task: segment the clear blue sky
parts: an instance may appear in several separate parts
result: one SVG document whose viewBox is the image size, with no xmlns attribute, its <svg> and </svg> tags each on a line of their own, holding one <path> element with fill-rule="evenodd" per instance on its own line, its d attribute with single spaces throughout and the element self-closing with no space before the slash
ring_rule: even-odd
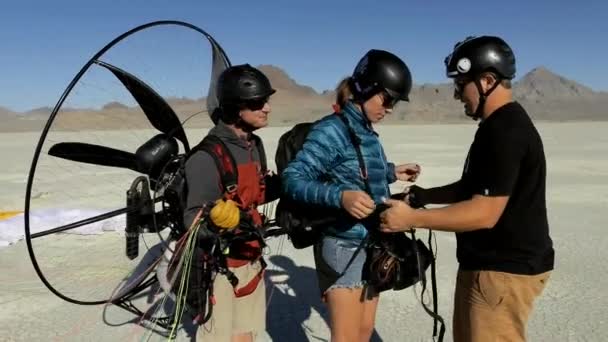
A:
<svg viewBox="0 0 608 342">
<path fill-rule="evenodd" d="M 99 1 L 67 0 L 39 1 L 21 0 L 4 2 L 0 11 L 0 105 L 19 112 L 42 106 L 53 106 L 69 82 L 90 57 L 113 38 L 129 29 L 149 21 L 164 19 L 183 20 L 203 28 L 216 38 L 226 51 L 233 63 L 274 64 L 286 70 L 292 78 L 319 91 L 333 88 L 340 78 L 350 73 L 359 57 L 370 48 L 387 49 L 403 57 L 411 68 L 416 84 L 446 82 L 442 62 L 454 43 L 468 35 L 499 34 L 511 44 L 517 54 L 519 78 L 536 66 L 543 65 L 560 74 L 597 90 L 608 90 L 608 1 L 596 1 L 449 1 L 442 4 L 438 1 L 275 1 L 265 0 L 236 2 L 230 1 L 127 0 L 121 1 Z M 158 63 L 146 70 L 148 74 L 162 74 L 158 85 L 173 95 L 192 96 L 200 87 L 187 77 L 171 78 L 182 65 L 169 57 L 178 50 L 184 56 L 198 51 L 187 46 L 194 41 L 184 38 L 175 43 L 171 38 L 172 30 L 148 34 L 166 43 L 153 54 L 138 57 L 139 64 Z M 140 44 L 123 50 L 123 60 L 130 53 L 136 54 Z"/>
</svg>

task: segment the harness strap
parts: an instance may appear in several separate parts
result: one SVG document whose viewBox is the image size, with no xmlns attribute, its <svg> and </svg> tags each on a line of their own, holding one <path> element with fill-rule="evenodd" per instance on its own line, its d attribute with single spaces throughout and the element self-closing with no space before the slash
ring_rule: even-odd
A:
<svg viewBox="0 0 608 342">
<path fill-rule="evenodd" d="M 202 150 L 205 151 L 211 155 L 215 163 L 219 173 L 222 187 L 228 198 L 232 198 L 237 194 L 238 186 L 238 169 L 234 158 L 223 141 L 218 137 L 211 135 L 207 135 L 197 147 Z"/>
<path fill-rule="evenodd" d="M 193 148 L 190 154 L 198 150 L 203 150 L 210 154 L 216 165 L 220 177 L 221 185 L 227 199 L 234 199 L 238 193 L 238 167 L 232 154 L 224 142 L 219 137 L 212 135 L 207 135 L 197 146 Z M 267 167 L 266 154 L 260 137 L 252 134 L 252 139 L 259 156 L 259 160 L 261 168 L 261 174 L 265 175 L 267 171 Z"/>
<path fill-rule="evenodd" d="M 264 275 L 267 265 L 264 259 L 260 257 L 261 268 L 254 278 L 253 278 L 244 286 L 238 289 L 233 285 L 234 289 L 234 293 L 237 298 L 240 297 L 246 296 L 252 293 L 257 289 L 259 282 L 263 280 Z"/>
<path fill-rule="evenodd" d="M 366 165 L 360 147 L 361 143 L 361 139 L 357 135 L 349 123 L 347 118 L 340 112 L 336 111 L 335 114 L 339 117 L 346 127 L 348 131 L 350 140 L 356 151 L 357 156 L 360 170 L 360 174 L 364 182 L 365 187 L 366 191 L 370 196 L 372 195 L 371 188 L 369 183 Z M 349 260 L 342 272 L 338 274 L 338 278 L 343 276 L 359 254 L 366 246 L 369 240 L 369 233 L 360 243 L 355 251 Z"/>
<path fill-rule="evenodd" d="M 258 258 L 261 265 L 260 271 L 246 284 L 239 288 L 237 288 L 239 281 L 238 277 L 229 269 L 230 265 L 227 256 L 221 256 L 221 262 L 222 266 L 218 268 L 218 273 L 222 274 L 227 277 L 233 288 L 234 293 L 237 298 L 241 297 L 246 296 L 252 293 L 256 290 L 259 283 L 263 278 L 267 264 L 263 258 Z"/>
<path fill-rule="evenodd" d="M 433 256 L 431 262 L 431 277 L 433 301 L 433 310 L 429 309 L 424 302 L 424 294 L 426 290 L 427 283 L 425 275 L 422 270 L 423 267 L 418 250 L 414 231 L 411 232 L 414 250 L 418 266 L 419 278 L 422 284 L 421 301 L 423 308 L 434 320 L 433 331 L 433 337 L 437 337 L 437 324 L 440 323 L 441 327 L 438 336 L 438 341 L 443 341 L 446 328 L 444 320 L 438 313 L 437 302 L 437 289 L 435 268 L 436 268 L 434 253 L 432 247 L 432 231 L 429 230 L 429 239 L 428 237 L 429 248 Z"/>
<path fill-rule="evenodd" d="M 367 193 L 371 196 L 372 194 L 368 179 L 368 174 L 367 169 L 360 146 L 361 144 L 361 139 L 357 135 L 349 123 L 347 118 L 341 113 L 335 113 L 341 120 L 347 128 L 351 142 L 355 148 L 357 155 L 360 170 L 360 174 L 364 182 Z"/>
</svg>

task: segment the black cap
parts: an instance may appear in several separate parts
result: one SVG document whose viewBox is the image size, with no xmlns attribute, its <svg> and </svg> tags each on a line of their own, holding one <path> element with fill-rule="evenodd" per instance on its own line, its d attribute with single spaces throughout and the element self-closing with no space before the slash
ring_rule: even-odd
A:
<svg viewBox="0 0 608 342">
<path fill-rule="evenodd" d="M 246 101 L 264 98 L 274 94 L 276 90 L 272 88 L 269 79 L 259 70 L 247 64 L 243 64 L 230 67 L 223 71 L 218 80 L 217 87 L 218 98 L 220 105 L 231 105 L 240 104 Z"/>
<path fill-rule="evenodd" d="M 412 76 L 405 62 L 395 55 L 389 52 L 382 50 L 372 49 L 366 53 L 358 63 L 352 75 L 352 90 L 355 96 L 360 98 L 366 100 L 380 91 L 384 90 L 393 97 L 400 100 L 409 101 L 409 96 L 412 86 Z"/>
<path fill-rule="evenodd" d="M 484 72 L 493 72 L 505 79 L 514 79 L 516 71 L 515 58 L 513 51 L 505 41 L 498 37 L 492 36 L 481 36 L 479 37 L 468 37 L 455 45 L 452 53 L 445 58 L 444 63 L 446 67 L 446 73 L 447 77 L 453 78 L 461 76 L 469 76 L 474 77 Z"/>
</svg>

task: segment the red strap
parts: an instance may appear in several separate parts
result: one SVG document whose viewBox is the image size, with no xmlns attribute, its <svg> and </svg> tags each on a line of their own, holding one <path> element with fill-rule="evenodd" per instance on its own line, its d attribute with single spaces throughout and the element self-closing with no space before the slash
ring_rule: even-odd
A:
<svg viewBox="0 0 608 342">
<path fill-rule="evenodd" d="M 249 281 L 249 283 L 242 287 L 238 289 L 235 288 L 234 292 L 236 297 L 241 297 L 246 296 L 252 293 L 256 290 L 259 283 L 263 278 L 263 276 L 265 272 L 266 264 L 263 260 L 264 259 L 260 259 L 260 261 L 262 265 L 261 269 L 255 277 Z"/>
<path fill-rule="evenodd" d="M 219 138 L 212 135 L 208 135 L 203 140 L 195 149 L 201 149 L 207 151 L 213 158 L 220 176 L 220 184 L 224 192 L 230 194 L 237 193 L 238 181 L 238 174 L 236 162 L 224 142 Z"/>
<path fill-rule="evenodd" d="M 225 147 L 220 144 L 216 144 L 214 147 L 214 151 L 219 158 L 220 158 L 223 168 L 224 172 L 229 173 L 233 173 L 235 172 L 234 167 L 229 155 L 224 152 L 224 148 Z"/>
</svg>

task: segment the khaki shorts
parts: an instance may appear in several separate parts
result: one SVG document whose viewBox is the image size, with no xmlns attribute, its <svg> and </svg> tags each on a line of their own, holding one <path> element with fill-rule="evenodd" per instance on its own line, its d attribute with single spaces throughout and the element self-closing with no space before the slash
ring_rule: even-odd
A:
<svg viewBox="0 0 608 342">
<path fill-rule="evenodd" d="M 549 279 L 551 271 L 537 275 L 522 275 L 502 272 L 488 271 L 459 271 L 456 284 L 453 323 L 454 342 L 465 342 L 526 341 L 526 330 L 528 319 L 533 307 L 534 300 L 541 294 Z"/>
<path fill-rule="evenodd" d="M 196 337 L 198 341 L 215 341 L 220 342 L 225 341 L 230 342 L 232 335 L 248 333 L 253 333 L 254 338 L 266 329 L 266 301 L 265 286 L 263 278 L 259 283 L 256 290 L 249 295 L 237 298 L 234 294 L 234 289 L 225 276 L 220 274 L 216 278 L 214 285 L 214 294 L 216 303 L 213 307 L 213 312 L 211 317 L 206 324 L 199 326 Z M 245 285 L 258 274 L 261 268 L 260 261 L 251 264 L 249 263 L 241 267 L 230 269 L 239 280 L 238 288 Z"/>
</svg>

